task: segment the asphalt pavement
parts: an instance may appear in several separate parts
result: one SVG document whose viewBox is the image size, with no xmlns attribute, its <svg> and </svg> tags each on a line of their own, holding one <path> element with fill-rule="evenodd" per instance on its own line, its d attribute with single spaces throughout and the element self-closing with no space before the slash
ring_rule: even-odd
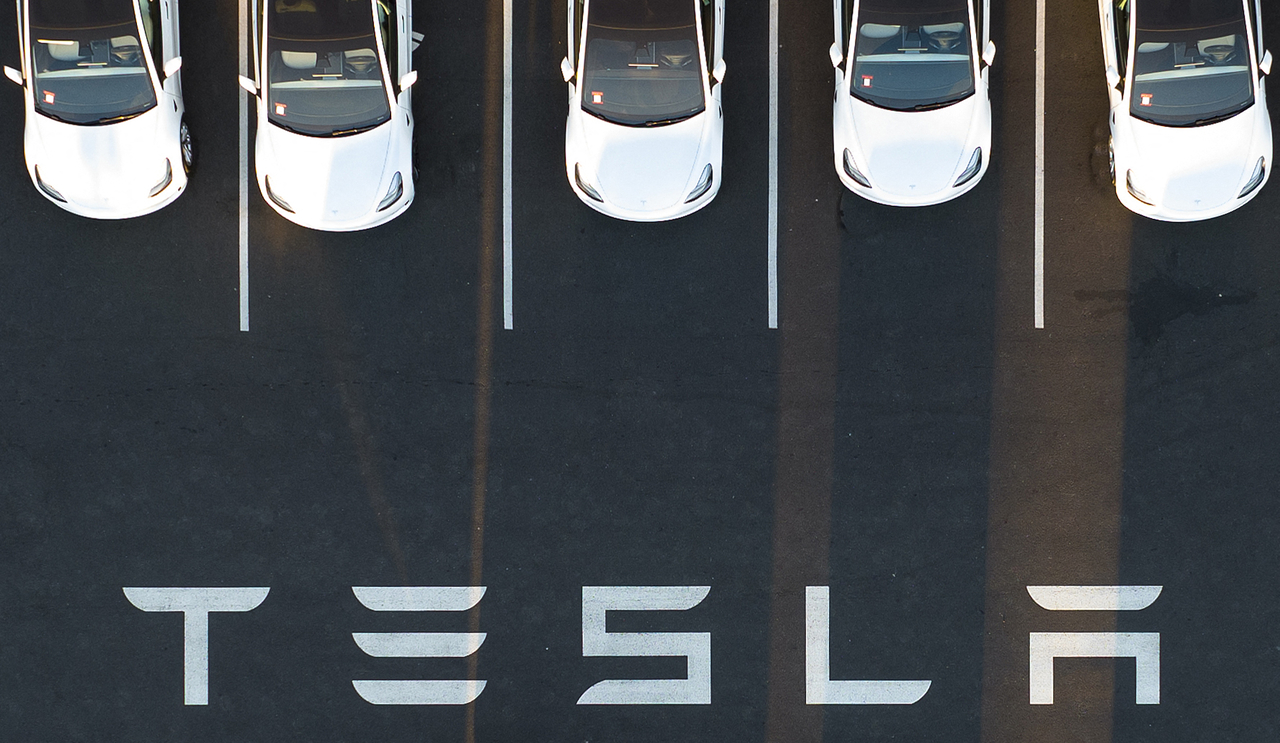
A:
<svg viewBox="0 0 1280 743">
<path fill-rule="evenodd" d="M 990 170 L 973 192 L 943 206 L 906 210 L 874 205 L 844 191 L 832 170 L 830 4 L 779 2 L 778 328 L 769 328 L 769 2 L 736 2 L 727 7 L 724 186 L 710 207 L 673 223 L 616 222 L 579 203 L 564 179 L 564 0 L 513 4 L 511 212 L 503 215 L 503 3 L 416 2 L 416 136 L 421 172 L 415 204 L 395 222 L 361 234 L 318 234 L 283 221 L 249 184 L 249 331 L 240 330 L 237 3 L 183 4 L 184 97 L 200 154 L 187 194 L 157 214 L 125 222 L 94 222 L 64 213 L 34 190 L 23 167 L 20 89 L 0 88 L 0 457 L 0 738 L 16 741 L 802 742 L 919 740 L 1125 743 L 1275 740 L 1280 735 L 1279 534 L 1274 504 L 1280 461 L 1280 185 L 1271 184 L 1241 210 L 1203 224 L 1169 225 L 1130 215 L 1116 200 L 1105 170 L 1106 95 L 1095 4 L 1047 4 L 1045 59 L 1044 328 L 1035 328 L 1036 4 L 1004 2 L 992 7 L 994 139 Z M 685 679 L 682 657 L 584 657 L 583 591 L 591 586 L 709 586 L 707 597 L 686 611 L 609 612 L 608 632 L 710 634 L 711 704 L 577 705 L 585 690 L 604 679 Z M 1137 704 L 1135 659 L 1059 659 L 1053 705 L 1030 705 L 1029 637 L 1040 632 L 1159 633 L 1159 704 Z M 208 705 L 184 705 L 184 624 L 178 614 L 140 612 L 123 587 L 270 587 L 258 609 L 209 615 Z M 806 587 L 830 586 L 830 678 L 931 681 L 915 705 L 806 705 Z M 1035 585 L 1163 586 L 1159 599 L 1142 611 L 1048 612 L 1027 593 Z M 352 586 L 485 586 L 475 608 L 450 612 L 372 612 Z M 370 705 L 352 680 L 483 680 L 474 703 L 454 706 Z M 371 657 L 351 633 L 485 633 L 471 659 Z M 512 221 L 511 329 L 504 328 L 503 217 Z M 13 19 L 0 29 L 0 62 L 18 62 Z M 1280 38 L 1280 5 L 1265 0 L 1266 38 Z"/>
</svg>

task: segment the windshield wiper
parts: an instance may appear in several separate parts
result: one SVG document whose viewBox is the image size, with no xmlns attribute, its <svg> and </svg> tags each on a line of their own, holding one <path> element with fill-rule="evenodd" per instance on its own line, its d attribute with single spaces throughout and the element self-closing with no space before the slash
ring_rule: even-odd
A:
<svg viewBox="0 0 1280 743">
<path fill-rule="evenodd" d="M 125 114 L 103 117 L 91 123 L 98 125 L 113 123 L 130 119 L 139 115 L 143 112 L 134 112 Z"/>
<path fill-rule="evenodd" d="M 662 126 L 681 122 L 694 117 L 703 112 L 704 109 L 673 117 L 664 119 L 645 121 L 642 125 L 646 127 Z"/>
<path fill-rule="evenodd" d="M 909 109 L 915 111 L 921 111 L 932 110 L 945 107 L 951 105 L 967 98 L 971 94 L 966 94 L 959 97 L 938 101 L 916 104 Z"/>
<path fill-rule="evenodd" d="M 1231 118 L 1245 110 L 1248 106 L 1247 105 L 1240 108 L 1227 112 L 1208 117 L 1195 120 L 1188 126 L 1201 126 L 1216 123 Z"/>
</svg>

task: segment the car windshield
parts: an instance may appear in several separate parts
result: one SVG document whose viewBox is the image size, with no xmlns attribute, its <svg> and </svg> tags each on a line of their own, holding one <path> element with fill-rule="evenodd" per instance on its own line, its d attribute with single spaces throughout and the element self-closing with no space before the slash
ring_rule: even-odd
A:
<svg viewBox="0 0 1280 743">
<path fill-rule="evenodd" d="M 1191 126 L 1207 124 L 1228 118 L 1250 107 L 1254 100 L 1252 67 L 1243 7 L 1239 0 L 1143 0 L 1137 6 L 1133 79 L 1130 110 L 1134 117 L 1165 126 Z"/>
<path fill-rule="evenodd" d="M 590 5 L 581 85 L 582 107 L 586 112 L 611 122 L 632 126 L 656 126 L 686 119 L 705 111 L 703 69 L 696 20 L 695 0 L 593 0 Z"/>
<path fill-rule="evenodd" d="M 153 108 L 157 102 L 153 79 L 148 69 L 139 27 L 131 0 L 31 0 L 30 7 L 34 105 L 37 111 L 48 117 L 74 124 L 105 124 L 130 118 Z"/>
<path fill-rule="evenodd" d="M 297 133 L 314 136 L 338 136 L 360 132 L 382 124 L 391 118 L 391 107 L 374 25 L 374 3 L 370 0 L 266 0 L 269 9 L 267 22 L 268 118 L 271 123 Z"/>
<path fill-rule="evenodd" d="M 968 97 L 975 91 L 969 11 L 967 3 L 944 0 L 863 0 L 857 20 L 857 32 L 853 40 L 853 67 L 850 91 L 854 96 L 874 105 L 895 110 L 924 110 L 946 106 Z"/>
</svg>

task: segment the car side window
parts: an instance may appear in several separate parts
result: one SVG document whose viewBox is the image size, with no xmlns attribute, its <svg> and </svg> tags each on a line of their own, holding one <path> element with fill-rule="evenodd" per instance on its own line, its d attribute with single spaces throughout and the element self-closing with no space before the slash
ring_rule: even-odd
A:
<svg viewBox="0 0 1280 743">
<path fill-rule="evenodd" d="M 1116 34 L 1116 50 L 1117 67 L 1121 80 L 1120 86 L 1123 91 L 1126 74 L 1130 33 L 1130 0 L 1114 0 L 1114 10 L 1113 14 Z"/>
<path fill-rule="evenodd" d="M 841 36 L 840 43 L 844 51 L 848 52 L 851 41 L 851 35 L 850 31 L 852 27 L 853 15 L 855 2 L 852 0 L 842 0 L 842 9 Z"/>
<path fill-rule="evenodd" d="M 164 62 L 161 36 L 162 26 L 160 0 L 137 0 L 141 16 L 144 34 L 153 59 L 157 74 L 163 76 L 163 71 Z"/>
<path fill-rule="evenodd" d="M 380 30 L 387 59 L 389 75 L 398 92 L 399 81 L 401 76 L 399 55 L 397 19 L 394 0 L 377 0 L 378 26 Z"/>
<path fill-rule="evenodd" d="M 706 53 L 706 63 L 708 71 L 712 71 L 714 64 L 714 41 L 715 29 L 714 6 L 713 0 L 701 0 L 702 28 Z"/>
<path fill-rule="evenodd" d="M 976 2 L 971 2 L 971 9 L 973 13 L 976 43 L 978 49 L 983 49 L 985 40 L 984 33 L 984 28 L 985 16 L 984 9 L 987 3 L 983 0 L 976 0 Z"/>
<path fill-rule="evenodd" d="M 1247 2 L 1246 4 L 1249 10 L 1250 21 L 1256 44 L 1257 55 L 1260 59 L 1264 52 L 1264 47 L 1262 37 L 1262 28 L 1259 19 L 1258 1 L 1254 2 Z"/>
<path fill-rule="evenodd" d="M 581 47 L 582 39 L 582 28 L 584 20 L 585 4 L 585 0 L 575 0 L 575 22 L 573 38 L 574 48 L 572 52 L 571 58 L 576 59 Z"/>
</svg>

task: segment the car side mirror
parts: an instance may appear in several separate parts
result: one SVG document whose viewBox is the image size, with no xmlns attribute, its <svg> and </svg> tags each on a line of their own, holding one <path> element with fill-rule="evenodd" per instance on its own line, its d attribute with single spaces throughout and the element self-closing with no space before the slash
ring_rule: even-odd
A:
<svg viewBox="0 0 1280 743">
<path fill-rule="evenodd" d="M 560 68 L 564 82 L 568 83 L 575 77 L 575 69 L 566 56 L 560 64 Z"/>
<path fill-rule="evenodd" d="M 239 75 L 238 79 L 240 87 L 255 97 L 258 95 L 258 86 L 254 81 L 243 75 Z"/>
<path fill-rule="evenodd" d="M 411 70 L 403 75 L 400 79 L 399 84 L 400 90 L 405 90 L 413 86 L 418 81 L 418 74 L 417 70 Z"/>
<path fill-rule="evenodd" d="M 722 58 L 716 61 L 716 63 L 712 71 L 712 77 L 719 83 L 723 82 L 727 69 L 726 64 Z"/>
<path fill-rule="evenodd" d="M 163 73 L 166 78 L 174 75 L 181 69 L 183 60 L 181 56 L 176 56 L 165 62 L 163 69 Z"/>
<path fill-rule="evenodd" d="M 833 67 L 838 68 L 843 60 L 842 50 L 838 42 L 833 42 L 829 49 L 829 56 Z"/>
<path fill-rule="evenodd" d="M 1117 88 L 1121 81 L 1120 75 L 1114 66 L 1108 65 L 1105 70 L 1106 80 L 1109 87 L 1113 88 Z"/>
<path fill-rule="evenodd" d="M 1262 58 L 1259 63 L 1259 69 L 1263 75 L 1269 75 L 1272 64 L 1272 56 L 1268 49 L 1264 53 Z"/>
<path fill-rule="evenodd" d="M 993 41 L 988 40 L 981 57 L 984 64 L 988 67 L 992 65 L 996 54 L 996 47 Z"/>
<path fill-rule="evenodd" d="M 4 71 L 5 77 L 21 86 L 25 86 L 25 82 L 21 72 L 13 67 L 4 66 Z"/>
</svg>

